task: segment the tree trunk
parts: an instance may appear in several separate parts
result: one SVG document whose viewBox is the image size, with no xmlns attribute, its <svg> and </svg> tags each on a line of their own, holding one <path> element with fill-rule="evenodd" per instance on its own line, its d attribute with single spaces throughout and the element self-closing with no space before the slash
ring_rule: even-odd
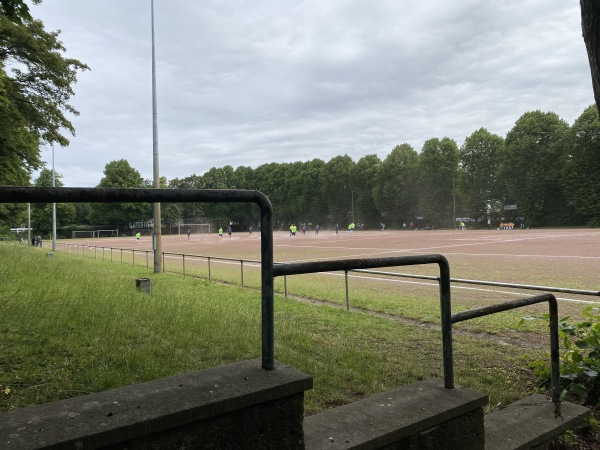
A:
<svg viewBox="0 0 600 450">
<path fill-rule="evenodd" d="M 582 26 L 583 36 L 587 51 L 591 71 L 594 95 L 595 101 L 600 115 L 600 2 L 597 0 L 580 0 L 582 20 Z"/>
</svg>

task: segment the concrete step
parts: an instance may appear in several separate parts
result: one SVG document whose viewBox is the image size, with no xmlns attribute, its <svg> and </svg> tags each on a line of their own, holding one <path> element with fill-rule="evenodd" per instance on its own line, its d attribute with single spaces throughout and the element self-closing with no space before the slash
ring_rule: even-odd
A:
<svg viewBox="0 0 600 450">
<path fill-rule="evenodd" d="M 587 419 L 591 412 L 588 408 L 568 402 L 561 403 L 561 417 L 554 418 L 554 405 L 545 395 L 535 394 L 511 404 L 506 407 L 485 416 L 485 450 L 542 449 L 567 429 L 573 428 Z"/>
<path fill-rule="evenodd" d="M 307 417 L 304 421 L 305 450 L 378 449 L 386 448 L 457 449 L 463 450 L 482 449 L 484 445 L 483 408 L 489 401 L 486 395 L 465 388 L 445 389 L 441 380 L 430 379 L 422 381 Z"/>
</svg>

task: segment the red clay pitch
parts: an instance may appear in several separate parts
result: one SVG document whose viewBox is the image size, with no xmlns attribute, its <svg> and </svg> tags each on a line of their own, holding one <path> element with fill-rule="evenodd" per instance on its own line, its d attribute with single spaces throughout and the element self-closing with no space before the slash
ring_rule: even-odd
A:
<svg viewBox="0 0 600 450">
<path fill-rule="evenodd" d="M 591 290 L 600 290 L 600 229 L 535 229 L 533 230 L 399 231 L 394 230 L 342 232 L 336 235 L 334 231 L 321 230 L 317 237 L 313 231 L 307 231 L 305 235 L 298 233 L 295 239 L 291 241 L 287 232 L 274 232 L 274 260 L 278 262 L 370 257 L 381 257 L 437 253 L 444 255 L 450 262 L 452 278 L 476 279 L 524 284 L 546 285 Z M 245 233 L 236 233 L 230 238 L 226 233 L 221 241 L 216 234 L 206 235 L 192 234 L 189 241 L 187 235 L 162 235 L 162 252 L 260 260 L 260 233 L 255 232 L 251 235 Z M 132 237 L 89 239 L 79 239 L 75 242 L 97 246 L 151 250 L 151 237 L 143 235 L 139 243 Z M 394 269 L 404 273 L 437 274 L 437 267 L 412 267 Z"/>
</svg>

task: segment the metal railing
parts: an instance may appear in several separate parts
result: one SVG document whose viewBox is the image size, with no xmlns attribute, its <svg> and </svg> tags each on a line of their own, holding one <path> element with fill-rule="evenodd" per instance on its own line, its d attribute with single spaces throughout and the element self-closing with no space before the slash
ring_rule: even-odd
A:
<svg viewBox="0 0 600 450">
<path fill-rule="evenodd" d="M 539 285 L 533 285 L 458 278 L 450 278 L 450 282 L 454 284 L 465 284 L 500 287 L 523 290 L 532 290 L 544 292 L 566 293 L 575 295 L 600 297 L 600 291 Z M 146 263 L 146 268 L 149 269 L 149 255 L 151 251 L 132 248 L 116 248 L 73 243 L 57 242 L 57 247 L 65 249 L 67 253 L 74 253 L 85 257 L 87 248 L 87 256 L 92 257 L 92 249 L 96 259 L 101 259 L 97 257 L 98 250 L 102 250 L 102 259 L 106 260 L 105 253 L 109 252 L 111 262 L 114 262 L 113 251 L 120 254 L 119 262 L 123 264 L 123 253 L 132 252 L 132 265 L 135 265 L 135 253 L 141 253 Z M 171 273 L 180 273 L 185 276 L 189 275 L 186 270 L 186 259 L 200 259 L 207 261 L 208 281 L 212 281 L 211 261 L 222 261 L 240 264 L 240 274 L 241 286 L 244 287 L 244 267 L 248 265 L 260 267 L 261 260 L 232 258 L 215 256 L 166 252 L 162 252 L 163 268 L 166 272 L 165 257 L 180 257 L 182 261 L 182 271 L 167 270 Z M 383 277 L 419 279 L 438 282 L 439 278 L 435 276 L 371 270 L 367 269 L 356 269 L 345 272 L 345 294 L 346 308 L 350 310 L 350 290 L 348 273 L 358 273 L 372 275 L 379 275 Z M 284 296 L 288 298 L 287 279 L 284 275 Z M 44 241 L 44 247 L 51 244 Z M 275 265 L 284 263 L 274 263 Z"/>
<path fill-rule="evenodd" d="M 600 291 L 556 287 L 536 285 L 518 284 L 512 283 L 477 280 L 455 278 L 451 278 L 450 281 L 454 283 L 480 285 L 502 287 L 517 289 L 565 293 L 588 296 L 600 296 Z M 419 279 L 430 280 L 438 280 L 436 276 L 431 276 L 399 273 L 395 272 L 387 272 L 364 270 L 358 269 L 351 272 L 374 274 L 395 277 L 399 277 Z"/>
<path fill-rule="evenodd" d="M 555 414 L 559 416 L 560 392 L 559 341 L 558 308 L 557 298 L 552 294 L 549 293 L 541 295 L 527 298 L 519 299 L 503 303 L 456 313 L 451 316 L 452 324 L 488 315 L 548 301 L 549 308 L 550 330 L 550 343 L 552 400 L 556 407 Z"/>
<path fill-rule="evenodd" d="M 471 319 L 543 302 L 548 302 L 550 317 L 551 374 L 552 396 L 556 415 L 560 415 L 560 379 L 559 356 L 558 311 L 557 301 L 554 295 L 549 293 L 533 297 L 521 299 L 462 312 L 455 314 L 451 314 L 450 274 L 448 261 L 441 254 L 369 259 L 295 263 L 278 265 L 274 266 L 274 277 L 281 276 L 344 270 L 346 278 L 349 271 L 362 271 L 366 268 L 418 265 L 437 263 L 440 270 L 439 282 L 439 291 L 441 315 L 444 379 L 444 387 L 448 389 L 454 389 L 454 373 L 452 324 Z M 346 291 L 348 286 L 346 281 Z"/>
<path fill-rule="evenodd" d="M 261 256 L 261 325 L 262 369 L 274 370 L 274 304 L 273 281 L 273 247 L 272 206 L 269 199 L 260 191 L 237 190 L 149 189 L 103 188 L 54 188 L 2 186 L 0 190 L 0 203 L 86 203 L 90 202 L 107 203 L 126 202 L 149 203 L 162 203 L 166 202 L 179 203 L 221 202 L 228 203 L 255 203 L 260 207 Z"/>
<path fill-rule="evenodd" d="M 184 276 L 188 276 L 186 269 L 186 260 L 195 259 L 205 260 L 207 262 L 208 280 L 212 282 L 212 276 L 211 261 L 217 261 L 234 262 L 240 265 L 240 274 L 241 286 L 244 287 L 244 263 L 248 263 L 252 265 L 260 267 L 262 261 L 258 260 L 222 257 L 168 252 L 162 252 L 162 257 L 163 269 L 165 272 L 180 273 Z M 123 253 L 131 253 L 132 266 L 136 266 L 136 253 L 141 253 L 145 260 L 145 265 L 148 270 L 149 265 L 151 250 L 143 250 L 132 248 L 128 248 L 97 246 L 86 244 L 67 243 L 63 242 L 57 242 L 56 245 L 58 249 L 65 251 L 70 254 L 92 257 L 96 259 L 110 260 L 110 262 L 115 262 L 113 256 L 114 252 L 120 255 L 118 262 L 123 263 Z M 181 263 L 182 271 L 165 270 L 167 257 L 177 257 L 181 259 Z M 101 252 L 101 258 L 97 257 L 99 249 Z M 44 242 L 43 246 L 51 245 Z M 107 251 L 110 257 L 106 258 Z"/>
<path fill-rule="evenodd" d="M 377 258 L 354 259 L 280 264 L 273 266 L 273 277 L 292 275 L 334 271 L 344 271 L 346 275 L 351 270 L 382 267 L 405 266 L 433 264 L 438 264 L 440 273 L 439 282 L 439 291 L 442 327 L 442 343 L 444 375 L 444 388 L 454 389 L 454 379 L 452 341 L 451 303 L 450 282 L 450 271 L 448 261 L 443 255 L 435 254 L 423 255 Z"/>
</svg>

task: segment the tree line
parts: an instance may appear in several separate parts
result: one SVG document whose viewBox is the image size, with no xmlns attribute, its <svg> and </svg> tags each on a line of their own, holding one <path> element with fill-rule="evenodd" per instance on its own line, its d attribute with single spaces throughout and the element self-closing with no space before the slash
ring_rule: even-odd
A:
<svg viewBox="0 0 600 450">
<path fill-rule="evenodd" d="M 472 226 L 509 220 L 529 226 L 600 226 L 600 138 L 600 125 L 596 106 L 587 107 L 572 126 L 552 112 L 531 111 L 522 115 L 504 138 L 482 128 L 469 135 L 460 148 L 454 140 L 447 138 L 427 140 L 419 152 L 407 144 L 397 145 L 383 160 L 374 154 L 364 156 L 355 162 L 347 155 L 337 156 L 326 162 L 320 159 L 303 162 L 265 164 L 253 169 L 249 167 L 215 167 L 203 174 L 174 179 L 167 184 L 172 188 L 220 189 L 258 189 L 270 198 L 274 209 L 274 223 L 285 227 L 292 223 L 319 223 L 326 226 L 356 222 L 375 228 L 380 222 L 395 228 L 409 222 L 441 228 L 454 228 L 457 218 L 473 219 Z M 191 218 L 199 213 L 243 223 L 259 217 L 249 204 L 245 206 L 224 204 L 203 206 L 200 212 L 190 205 L 178 205 L 173 214 Z"/>
<path fill-rule="evenodd" d="M 352 222 L 364 224 L 365 228 L 376 228 L 382 222 L 389 228 L 400 228 L 412 221 L 417 227 L 454 228 L 458 219 L 468 219 L 468 227 L 486 227 L 489 219 L 495 228 L 502 220 L 529 227 L 554 226 L 600 226 L 600 133 L 600 124 L 596 107 L 592 105 L 584 110 L 572 126 L 552 112 L 532 111 L 522 115 L 504 138 L 482 128 L 469 135 L 460 147 L 450 138 L 430 138 L 418 152 L 407 143 L 396 146 L 383 160 L 374 154 L 366 155 L 355 161 L 347 155 L 336 156 L 328 161 L 316 158 L 305 162 L 268 163 L 255 167 L 214 167 L 203 174 L 161 181 L 162 188 L 185 189 L 256 189 L 266 194 L 273 203 L 275 228 L 287 229 L 291 223 L 333 227 L 336 223 L 343 227 Z M 119 204 L 92 204 L 58 205 L 57 217 L 59 227 L 74 224 L 95 224 L 124 230 L 130 222 L 149 220 L 152 216 L 151 205 L 123 203 Z M 162 204 L 163 225 L 177 223 L 183 218 L 204 218 L 244 229 L 259 222 L 259 209 L 253 204 L 182 204 Z M 151 188 L 151 180 L 144 179 L 126 159 L 109 162 L 97 187 Z M 43 233 L 51 229 L 51 208 L 47 205 L 33 205 L 32 215 L 36 228 Z M 35 186 L 51 186 L 51 171 L 44 168 L 35 182 Z M 56 186 L 62 186 L 61 177 L 58 173 Z"/>
</svg>

